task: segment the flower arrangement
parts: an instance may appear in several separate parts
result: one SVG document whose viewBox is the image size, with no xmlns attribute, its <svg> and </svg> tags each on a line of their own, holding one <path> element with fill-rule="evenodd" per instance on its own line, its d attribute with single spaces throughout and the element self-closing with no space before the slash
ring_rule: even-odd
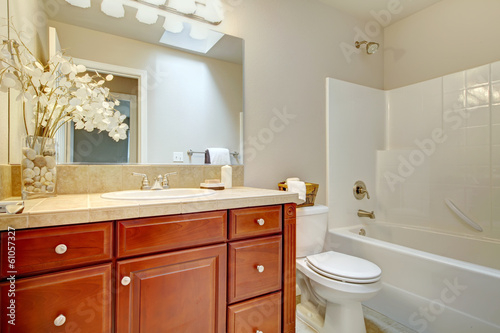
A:
<svg viewBox="0 0 500 333">
<path fill-rule="evenodd" d="M 53 56 L 45 66 L 33 54 L 23 42 L 10 39 L 3 41 L 0 51 L 0 91 L 6 91 L 10 88 L 20 92 L 16 100 L 23 100 L 23 115 L 26 134 L 40 137 L 53 138 L 59 128 L 68 122 L 73 121 L 76 129 L 84 129 L 90 132 L 96 129 L 109 132 L 109 136 L 116 141 L 122 140 L 127 138 L 128 125 L 122 122 L 127 118 L 114 108 L 120 102 L 111 98 L 109 89 L 104 87 L 104 83 L 113 79 L 112 75 L 103 77 L 97 72 L 92 77 L 88 74 L 85 66 L 74 64 L 72 59 L 67 59 L 61 52 Z"/>
</svg>

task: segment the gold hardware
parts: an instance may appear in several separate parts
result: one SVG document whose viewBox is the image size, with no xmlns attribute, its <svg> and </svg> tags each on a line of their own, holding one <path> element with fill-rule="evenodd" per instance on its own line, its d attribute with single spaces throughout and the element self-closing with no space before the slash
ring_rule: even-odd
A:
<svg viewBox="0 0 500 333">
<path fill-rule="evenodd" d="M 371 219 L 375 219 L 375 216 L 374 211 L 369 212 L 364 210 L 359 209 L 357 215 L 360 217 L 369 217 Z"/>
<path fill-rule="evenodd" d="M 366 188 L 366 186 L 364 182 L 359 180 L 357 181 L 356 181 L 354 185 L 353 190 L 354 197 L 358 200 L 362 200 L 365 196 L 366 195 L 368 200 L 369 198 L 370 200 L 370 196 Z"/>
</svg>

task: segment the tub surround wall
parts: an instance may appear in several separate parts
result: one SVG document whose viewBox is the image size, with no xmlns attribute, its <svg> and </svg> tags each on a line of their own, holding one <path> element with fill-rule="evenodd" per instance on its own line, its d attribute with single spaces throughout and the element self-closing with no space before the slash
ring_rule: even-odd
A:
<svg viewBox="0 0 500 333">
<path fill-rule="evenodd" d="M 376 202 L 376 174 L 374 166 L 376 162 L 376 150 L 383 149 L 385 137 L 385 95 L 384 91 L 329 78 L 327 82 L 327 90 L 328 106 L 327 110 L 328 156 L 328 188 L 329 228 L 360 224 L 368 219 L 357 217 L 357 209 L 370 211 L 374 210 L 377 217 Z M 364 181 L 372 199 L 365 198 L 361 200 L 355 199 L 352 188 L 357 180 Z"/>
<path fill-rule="evenodd" d="M 500 238 L 500 211 L 498 207 L 500 200 L 500 62 L 490 64 L 401 88 L 387 91 L 388 115 L 388 136 L 387 151 L 378 152 L 378 204 L 379 217 L 384 221 L 479 237 Z M 445 198 L 449 198 L 467 215 L 485 230 L 480 233 L 473 229 L 456 216 L 445 204 Z"/>
<path fill-rule="evenodd" d="M 142 178 L 137 176 L 132 176 L 132 172 L 145 173 L 152 184 L 155 176 L 171 172 L 177 172 L 177 175 L 173 175 L 169 176 L 169 183 L 172 188 L 179 188 L 183 187 L 196 188 L 207 179 L 221 179 L 221 165 L 57 165 L 57 194 L 81 194 L 140 189 Z M 6 166 L 11 170 L 11 174 L 7 173 L 7 179 L 10 179 L 12 184 L 12 193 L 7 191 L 4 197 L 16 196 L 20 196 L 20 166 L 16 165 L 12 166 Z M 244 166 L 240 165 L 232 165 L 233 186 L 243 186 L 244 182 Z"/>
</svg>

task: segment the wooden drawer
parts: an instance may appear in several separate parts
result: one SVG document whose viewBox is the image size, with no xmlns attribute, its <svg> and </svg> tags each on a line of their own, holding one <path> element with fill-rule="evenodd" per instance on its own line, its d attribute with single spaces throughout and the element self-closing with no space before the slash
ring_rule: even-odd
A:
<svg viewBox="0 0 500 333">
<path fill-rule="evenodd" d="M 226 211 L 211 212 L 138 219 L 123 221 L 118 221 L 118 257 L 124 257 L 190 247 L 217 243 L 226 241 L 227 227 L 227 215 Z"/>
<path fill-rule="evenodd" d="M 110 333 L 112 328 L 111 275 L 111 263 L 103 265 L 44 275 L 36 277 L 15 280 L 15 296 L 9 295 L 10 285 L 9 281 L 0 284 L 2 314 L 1 327 L 0 331 L 6 333 L 21 333 L 36 332 L 53 333 L 76 332 Z M 7 316 L 6 310 L 13 299 L 15 303 L 15 311 L 7 310 L 16 316 Z M 65 323 L 60 326 L 55 325 L 55 318 L 65 319 Z M 15 319 L 15 326 L 8 321 Z"/>
<path fill-rule="evenodd" d="M 273 236 L 269 237 L 240 241 L 229 244 L 228 269 L 228 302 L 232 303 L 281 289 L 282 273 L 282 243 L 281 236 Z M 263 267 L 263 272 L 258 270 Z"/>
<path fill-rule="evenodd" d="M 281 232 L 282 226 L 282 210 L 280 205 L 274 206 L 267 206 L 251 208 L 235 209 L 230 211 L 229 230 L 229 239 L 233 240 L 252 237 L 272 234 Z"/>
<path fill-rule="evenodd" d="M 112 222 L 89 224 L 16 231 L 13 239 L 9 239 L 9 233 L 4 231 L 1 235 L 1 245 L 0 270 L 2 278 L 10 275 L 9 271 L 16 271 L 18 276 L 51 271 L 97 263 L 112 259 L 112 244 L 113 226 Z M 15 260 L 13 268 L 9 266 L 9 256 Z"/>
<path fill-rule="evenodd" d="M 227 327 L 227 333 L 259 332 L 281 332 L 281 292 L 275 293 L 246 301 L 228 306 Z"/>
</svg>

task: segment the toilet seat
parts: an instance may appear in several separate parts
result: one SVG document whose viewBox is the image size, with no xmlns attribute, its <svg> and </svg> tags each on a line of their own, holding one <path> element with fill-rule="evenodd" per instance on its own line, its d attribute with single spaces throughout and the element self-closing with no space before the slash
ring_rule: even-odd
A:
<svg viewBox="0 0 500 333">
<path fill-rule="evenodd" d="M 380 278 L 381 274 L 381 269 L 376 265 L 368 260 L 332 251 L 325 252 L 306 257 L 307 266 L 316 273 L 328 278 L 344 282 L 359 284 L 364 284 L 377 282 Z"/>
</svg>

